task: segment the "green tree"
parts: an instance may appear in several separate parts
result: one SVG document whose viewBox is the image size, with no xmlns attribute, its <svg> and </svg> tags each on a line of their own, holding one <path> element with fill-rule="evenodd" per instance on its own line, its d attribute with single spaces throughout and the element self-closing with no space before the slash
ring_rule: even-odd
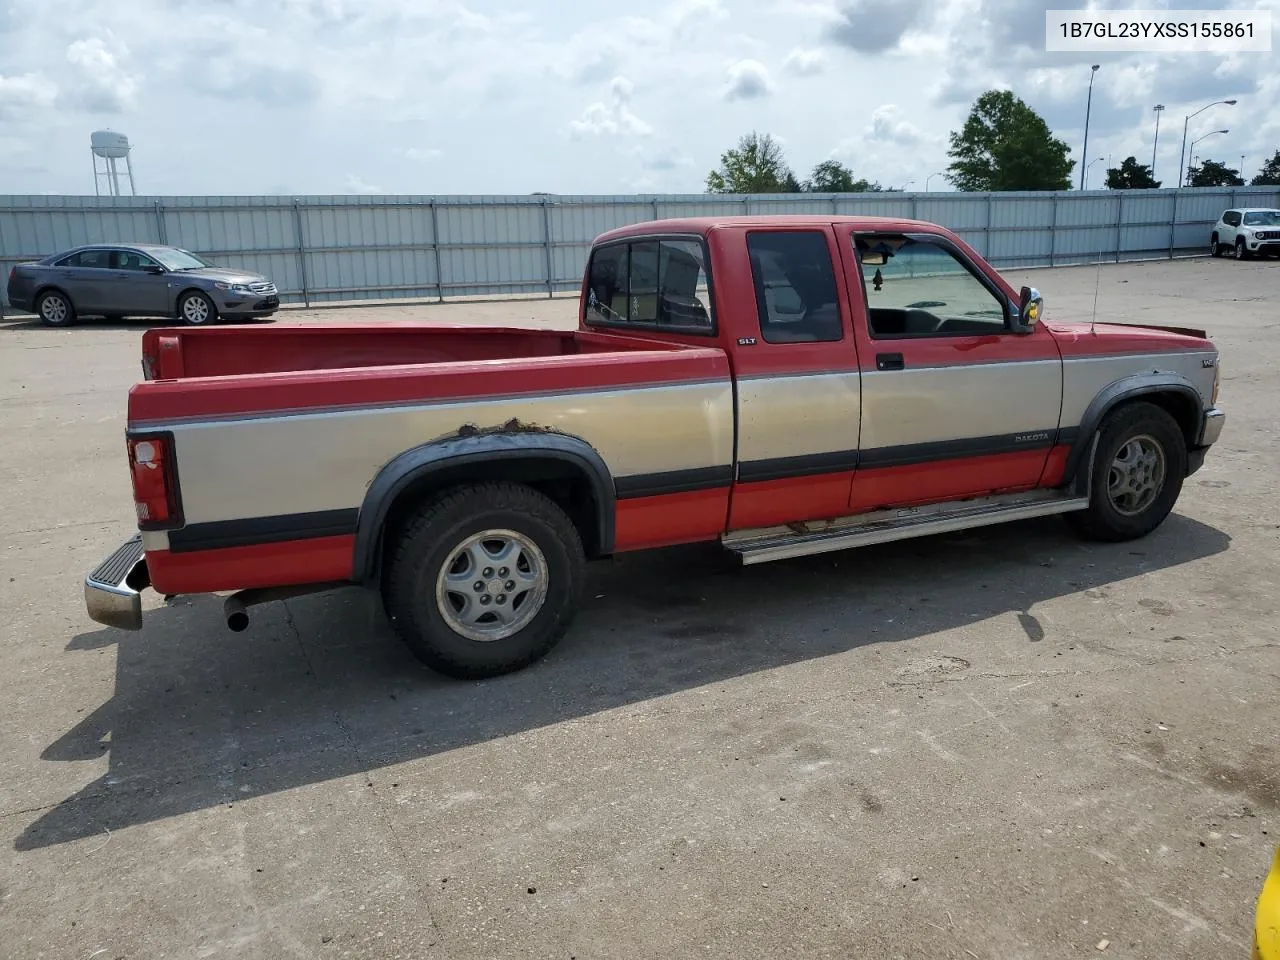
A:
<svg viewBox="0 0 1280 960">
<path fill-rule="evenodd" d="M 1205 160 L 1201 165 L 1190 167 L 1188 171 L 1188 185 L 1195 187 L 1243 186 L 1245 182 L 1239 175 L 1237 170 L 1212 160 Z"/>
<path fill-rule="evenodd" d="M 1069 148 L 1065 141 L 1055 138 L 1043 118 L 1010 91 L 989 90 L 977 99 L 961 131 L 950 133 L 948 180 L 960 191 L 1068 190 L 1075 161 L 1068 158 Z"/>
<path fill-rule="evenodd" d="M 836 160 L 828 160 L 817 164 L 803 186 L 805 192 L 822 193 L 842 193 L 879 192 L 883 189 L 879 183 L 873 183 L 863 178 L 855 180 L 851 170 Z"/>
<path fill-rule="evenodd" d="M 1151 166 L 1140 164 L 1135 157 L 1131 156 L 1123 160 L 1120 166 L 1115 168 L 1108 168 L 1106 178 L 1106 188 L 1111 189 L 1154 189 L 1160 187 L 1161 182 L 1153 179 Z"/>
<path fill-rule="evenodd" d="M 1264 163 L 1255 177 L 1251 181 L 1252 186 L 1273 186 L 1280 185 L 1280 149 L 1278 149 L 1269 160 Z"/>
<path fill-rule="evenodd" d="M 754 132 L 739 139 L 737 147 L 722 154 L 719 168 L 709 173 L 705 182 L 708 192 L 726 194 L 800 192 L 800 185 L 785 160 L 781 146 L 768 134 L 760 134 Z"/>
</svg>

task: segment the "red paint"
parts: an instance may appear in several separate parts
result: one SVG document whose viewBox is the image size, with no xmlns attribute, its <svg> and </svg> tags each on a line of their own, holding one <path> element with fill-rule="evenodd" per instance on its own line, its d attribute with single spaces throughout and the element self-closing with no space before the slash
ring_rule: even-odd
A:
<svg viewBox="0 0 1280 960">
<path fill-rule="evenodd" d="M 776 526 L 792 522 L 829 519 L 849 514 L 848 503 L 853 472 L 806 477 L 750 483 L 738 483 L 733 490 L 730 529 L 737 530 Z"/>
<path fill-rule="evenodd" d="M 1062 483 L 1065 475 L 1067 461 L 1072 449 L 1070 446 L 1058 444 L 1052 448 L 1046 461 L 1038 486 L 1046 488 L 1052 488 Z"/>
<path fill-rule="evenodd" d="M 178 553 L 162 550 L 147 551 L 147 563 L 152 585 L 159 593 L 170 594 L 198 593 L 345 580 L 352 576 L 355 538 L 353 534 L 248 546 L 242 546 Z"/>
<path fill-rule="evenodd" d="M 395 365 L 359 366 L 316 370 L 315 366 L 245 377 L 226 375 L 180 380 L 157 380 L 137 384 L 130 390 L 129 425 L 180 419 L 361 406 L 373 406 L 530 393 L 566 392 L 730 379 L 726 354 L 713 346 L 683 347 L 655 341 L 582 332 L 498 331 L 511 336 L 491 342 L 511 346 L 518 340 L 535 348 L 529 351 L 502 350 L 514 358 L 443 360 L 433 367 L 397 358 Z M 246 359 L 240 361 L 249 366 L 286 366 L 287 349 L 272 348 L 274 328 L 245 330 L 259 335 L 252 340 L 227 338 Z M 183 354 L 190 350 L 208 372 L 215 369 L 214 361 L 230 362 L 232 358 L 220 347 L 204 356 L 203 334 L 222 334 L 218 328 L 191 332 Z M 464 339 L 457 331 L 423 328 L 415 332 L 420 353 Z M 298 363 L 320 364 L 327 348 L 306 348 L 297 354 Z M 285 347 L 295 343 L 293 330 L 279 327 Z M 564 351 L 558 355 L 545 352 L 557 342 Z M 366 326 L 357 330 L 362 337 L 371 334 Z M 260 350 L 268 359 L 251 359 Z M 467 336 L 485 333 L 467 330 Z"/>
<path fill-rule="evenodd" d="M 1151 326 L 1133 326 L 1099 323 L 1095 325 L 1082 322 L 1065 323 L 1056 321 L 1044 325 L 1053 335 L 1065 357 L 1078 357 L 1102 355 L 1146 354 L 1187 351 L 1198 352 L 1215 349 L 1208 339 Z"/>
<path fill-rule="evenodd" d="M 850 508 L 854 513 L 896 506 L 916 505 L 969 496 L 977 496 L 1035 488 L 1039 480 L 1045 460 L 1045 449 L 974 457 L 922 464 L 859 470 L 854 485 Z"/>
<path fill-rule="evenodd" d="M 617 553 L 716 539 L 724 531 L 729 500 L 729 487 L 716 489 L 620 500 L 616 504 L 615 549 Z"/>
</svg>

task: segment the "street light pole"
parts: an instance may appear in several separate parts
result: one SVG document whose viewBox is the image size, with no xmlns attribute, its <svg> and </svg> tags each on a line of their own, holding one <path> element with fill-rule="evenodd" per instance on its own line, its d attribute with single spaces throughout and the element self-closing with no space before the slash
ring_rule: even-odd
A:
<svg viewBox="0 0 1280 960">
<path fill-rule="evenodd" d="M 925 185 L 925 192 L 928 192 L 929 188 L 929 182 L 933 176 L 945 176 L 945 172 L 937 172 L 929 174 L 926 178 Z"/>
<path fill-rule="evenodd" d="M 1152 157 L 1151 174 L 1153 181 L 1155 171 L 1158 141 L 1160 118 L 1161 114 L 1165 108 L 1163 104 L 1156 104 L 1153 109 L 1156 118 L 1155 123 L 1155 132 L 1153 140 L 1153 148 Z"/>
<path fill-rule="evenodd" d="M 1089 85 L 1084 133 L 1084 142 L 1081 155 L 1083 163 L 1087 156 L 1088 134 L 1091 110 L 1091 99 L 1093 82 L 1100 65 L 1094 64 L 1091 68 L 1091 73 Z M 1082 169 L 1080 190 L 1084 190 L 1085 175 L 1083 167 Z"/>
<path fill-rule="evenodd" d="M 1099 156 L 1085 166 L 1083 173 L 1081 189 L 1083 190 L 1087 182 L 1088 172 L 1095 163 L 1105 160 L 1103 156 Z"/>
<path fill-rule="evenodd" d="M 1212 131 L 1195 140 L 1192 141 L 1190 149 L 1193 151 L 1196 144 L 1209 137 L 1220 134 L 1225 134 L 1229 133 L 1229 129 L 1222 129 L 1220 130 Z M 1190 173 L 1190 167 L 1187 172 Z"/>
<path fill-rule="evenodd" d="M 1183 186 L 1183 166 L 1186 155 L 1187 143 L 1186 143 L 1188 124 L 1190 119 L 1213 106 L 1222 104 L 1229 105 L 1235 105 L 1238 101 L 1234 99 L 1212 102 L 1184 118 L 1184 129 L 1180 154 L 1179 177 L 1177 187 Z"/>
</svg>

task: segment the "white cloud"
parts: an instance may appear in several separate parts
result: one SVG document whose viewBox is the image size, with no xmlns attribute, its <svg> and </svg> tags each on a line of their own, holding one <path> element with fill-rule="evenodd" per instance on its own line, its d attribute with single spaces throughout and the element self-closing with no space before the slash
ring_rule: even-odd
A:
<svg viewBox="0 0 1280 960">
<path fill-rule="evenodd" d="M 616 76 L 610 84 L 611 97 L 608 103 L 599 101 L 589 104 L 578 119 L 571 121 L 569 125 L 571 137 L 593 136 L 650 136 L 653 132 L 652 126 L 636 115 L 629 107 L 635 85 L 625 76 Z"/>
<path fill-rule="evenodd" d="M 63 87 L 63 94 L 71 105 L 88 111 L 102 113 L 120 113 L 133 109 L 136 105 L 141 78 L 127 69 L 128 50 L 122 44 L 110 45 L 100 37 L 74 41 L 66 49 L 65 58 L 72 68 L 73 81 Z"/>
<path fill-rule="evenodd" d="M 783 64 L 784 72 L 803 77 L 819 75 L 824 71 L 826 64 L 826 58 L 822 51 L 796 48 L 789 53 Z"/>
<path fill-rule="evenodd" d="M 26 111 L 40 111 L 52 106 L 57 96 L 57 85 L 42 74 L 33 72 L 14 76 L 6 76 L 0 73 L 0 117 L 17 114 Z"/>
<path fill-rule="evenodd" d="M 901 109 L 896 104 L 885 104 L 875 109 L 872 114 L 870 123 L 865 131 L 866 140 L 870 141 L 908 146 L 915 146 L 922 142 L 925 138 L 921 131 L 913 124 L 903 118 Z"/>
<path fill-rule="evenodd" d="M 412 147 L 404 150 L 403 153 L 406 158 L 420 162 L 427 162 L 438 158 L 443 155 L 443 150 L 436 148 L 422 148 Z"/>
<path fill-rule="evenodd" d="M 762 63 L 754 60 L 744 59 L 731 64 L 727 68 L 727 81 L 722 98 L 729 101 L 765 98 L 774 92 L 774 85 L 767 69 Z"/>
<path fill-rule="evenodd" d="M 348 174 L 345 179 L 346 193 L 373 195 L 374 194 L 382 194 L 386 192 L 381 186 L 374 185 L 367 182 L 357 175 L 352 174 Z"/>
</svg>

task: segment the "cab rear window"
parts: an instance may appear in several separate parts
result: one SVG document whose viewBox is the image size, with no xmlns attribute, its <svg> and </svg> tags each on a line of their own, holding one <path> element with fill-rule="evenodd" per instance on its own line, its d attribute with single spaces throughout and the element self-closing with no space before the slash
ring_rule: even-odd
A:
<svg viewBox="0 0 1280 960">
<path fill-rule="evenodd" d="M 705 248 L 699 239 L 638 239 L 599 246 L 593 251 L 588 269 L 588 288 L 583 318 L 588 325 L 639 327 L 702 335 L 715 334 Z"/>
</svg>

